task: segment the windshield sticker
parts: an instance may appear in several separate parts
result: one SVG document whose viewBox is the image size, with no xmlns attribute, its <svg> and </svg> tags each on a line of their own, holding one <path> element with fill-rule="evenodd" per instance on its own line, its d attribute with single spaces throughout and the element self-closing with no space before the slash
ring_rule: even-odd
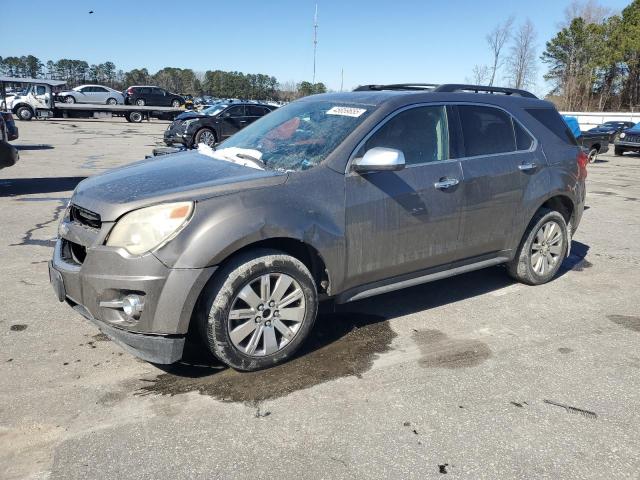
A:
<svg viewBox="0 0 640 480">
<path fill-rule="evenodd" d="M 334 106 L 325 113 L 331 115 L 338 115 L 352 117 L 356 118 L 361 116 L 362 114 L 366 112 L 366 109 L 357 108 L 340 106 Z"/>
</svg>

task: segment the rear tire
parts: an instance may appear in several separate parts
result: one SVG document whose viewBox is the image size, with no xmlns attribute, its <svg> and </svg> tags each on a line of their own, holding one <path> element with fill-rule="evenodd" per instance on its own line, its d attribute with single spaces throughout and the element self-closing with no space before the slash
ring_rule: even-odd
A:
<svg viewBox="0 0 640 480">
<path fill-rule="evenodd" d="M 615 146 L 614 151 L 615 156 L 623 156 L 625 150 L 621 148 Z"/>
<path fill-rule="evenodd" d="M 143 119 L 143 116 L 141 112 L 133 111 L 135 112 L 130 112 L 127 116 L 127 120 L 133 123 L 141 123 Z"/>
<path fill-rule="evenodd" d="M 212 280 L 205 288 L 199 309 L 200 330 L 206 345 L 217 358 L 234 369 L 244 371 L 254 371 L 274 366 L 291 358 L 305 340 L 314 325 L 318 304 L 316 283 L 305 265 L 295 258 L 276 250 L 257 249 L 239 255 L 231 260 L 217 272 Z"/>
<path fill-rule="evenodd" d="M 589 163 L 593 163 L 596 161 L 598 153 L 598 149 L 594 148 L 590 150 L 588 154 L 588 159 Z"/>
<path fill-rule="evenodd" d="M 566 222 L 563 216 L 557 211 L 542 208 L 533 217 L 523 237 L 513 260 L 507 264 L 507 269 L 510 276 L 523 283 L 531 285 L 540 285 L 548 282 L 555 276 L 567 255 L 569 236 Z"/>
</svg>

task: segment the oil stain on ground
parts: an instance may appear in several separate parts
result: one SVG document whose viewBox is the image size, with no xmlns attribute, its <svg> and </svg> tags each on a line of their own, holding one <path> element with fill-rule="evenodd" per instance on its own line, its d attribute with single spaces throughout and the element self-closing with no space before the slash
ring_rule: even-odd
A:
<svg viewBox="0 0 640 480">
<path fill-rule="evenodd" d="M 608 315 L 607 318 L 613 322 L 623 327 L 633 331 L 640 332 L 640 316 L 616 315 Z"/>
<path fill-rule="evenodd" d="M 419 364 L 425 368 L 444 368 L 451 369 L 471 367 L 479 365 L 492 356 L 492 352 L 487 345 L 477 340 L 453 339 L 438 330 L 416 330 L 413 334 L 413 339 L 420 349 L 422 355 Z"/>
<path fill-rule="evenodd" d="M 359 377 L 371 368 L 377 355 L 389 350 L 391 342 L 396 335 L 384 317 L 354 313 L 320 315 L 313 331 L 299 355 L 287 363 L 263 371 L 242 373 L 220 366 L 178 365 L 175 370 L 158 376 L 138 391 L 138 395 L 158 394 L 173 395 L 195 391 L 228 402 L 244 402 L 255 406 L 262 401 L 285 396 L 293 392 L 343 377 L 352 376 Z"/>
</svg>

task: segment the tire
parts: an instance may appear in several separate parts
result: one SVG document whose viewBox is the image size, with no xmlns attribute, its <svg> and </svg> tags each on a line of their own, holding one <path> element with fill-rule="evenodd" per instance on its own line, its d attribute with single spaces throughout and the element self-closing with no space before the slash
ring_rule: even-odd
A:
<svg viewBox="0 0 640 480">
<path fill-rule="evenodd" d="M 531 285 L 539 285 L 549 282 L 556 274 L 567 255 L 569 235 L 567 224 L 563 216 L 557 211 L 542 208 L 536 213 L 530 223 L 523 237 L 513 260 L 507 264 L 507 269 L 510 276 L 523 283 Z M 553 258 L 553 264 L 545 266 L 545 259 Z M 548 252 L 548 255 L 540 255 L 539 251 Z M 559 233 L 559 241 L 553 241 Z M 547 230 L 551 225 L 555 225 L 551 230 Z M 546 231 L 549 237 L 543 238 Z"/>
<path fill-rule="evenodd" d="M 216 132 L 206 127 L 197 131 L 194 137 L 192 146 L 197 147 L 199 143 L 203 143 L 211 147 L 213 147 L 217 142 L 217 137 Z"/>
<path fill-rule="evenodd" d="M 175 108 L 179 108 L 181 104 L 181 102 L 177 99 L 173 99 L 171 103 L 171 107 Z"/>
<path fill-rule="evenodd" d="M 295 258 L 276 250 L 257 249 L 237 256 L 220 269 L 205 289 L 199 309 L 200 330 L 205 343 L 214 356 L 232 368 L 243 371 L 254 371 L 274 366 L 290 359 L 302 344 L 312 329 L 316 317 L 318 305 L 316 283 L 305 265 Z M 298 296 L 295 300 L 280 308 L 277 303 Z M 261 294 L 265 277 L 269 280 L 269 290 Z M 238 319 L 228 318 L 233 310 Z M 287 317 L 282 313 L 287 310 Z"/>
<path fill-rule="evenodd" d="M 141 123 L 143 119 L 143 117 L 142 113 L 137 111 L 133 111 L 128 114 L 127 117 L 128 120 L 133 123 Z"/>
<path fill-rule="evenodd" d="M 135 105 L 140 106 L 145 106 L 146 103 L 144 99 L 140 98 L 139 98 L 135 100 Z"/>
<path fill-rule="evenodd" d="M 31 108 L 24 106 L 17 108 L 16 114 L 19 119 L 25 121 L 29 121 L 33 118 L 34 114 L 33 110 Z"/>
<path fill-rule="evenodd" d="M 108 98 L 106 102 L 107 105 L 117 105 L 117 99 L 113 98 Z"/>
<path fill-rule="evenodd" d="M 594 148 L 590 150 L 588 154 L 588 159 L 589 163 L 593 163 L 596 161 L 598 153 L 598 149 Z"/>
<path fill-rule="evenodd" d="M 77 102 L 73 96 L 66 96 L 64 100 L 66 104 L 73 104 Z"/>
<path fill-rule="evenodd" d="M 623 155 L 625 150 L 621 148 L 615 146 L 614 151 L 615 156 L 621 156 Z"/>
</svg>

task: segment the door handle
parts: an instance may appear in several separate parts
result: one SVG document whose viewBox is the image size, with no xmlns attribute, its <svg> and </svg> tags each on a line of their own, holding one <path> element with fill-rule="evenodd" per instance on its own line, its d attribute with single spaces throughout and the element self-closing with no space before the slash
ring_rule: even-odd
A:
<svg viewBox="0 0 640 480">
<path fill-rule="evenodd" d="M 442 190 L 451 188 L 459 184 L 459 180 L 454 178 L 444 178 L 439 181 L 433 184 L 436 189 L 440 189 Z"/>
<path fill-rule="evenodd" d="M 528 163 L 523 163 L 518 166 L 519 170 L 522 171 L 529 171 L 534 170 L 538 167 L 537 166 L 535 163 L 531 162 L 526 162 Z"/>
</svg>

